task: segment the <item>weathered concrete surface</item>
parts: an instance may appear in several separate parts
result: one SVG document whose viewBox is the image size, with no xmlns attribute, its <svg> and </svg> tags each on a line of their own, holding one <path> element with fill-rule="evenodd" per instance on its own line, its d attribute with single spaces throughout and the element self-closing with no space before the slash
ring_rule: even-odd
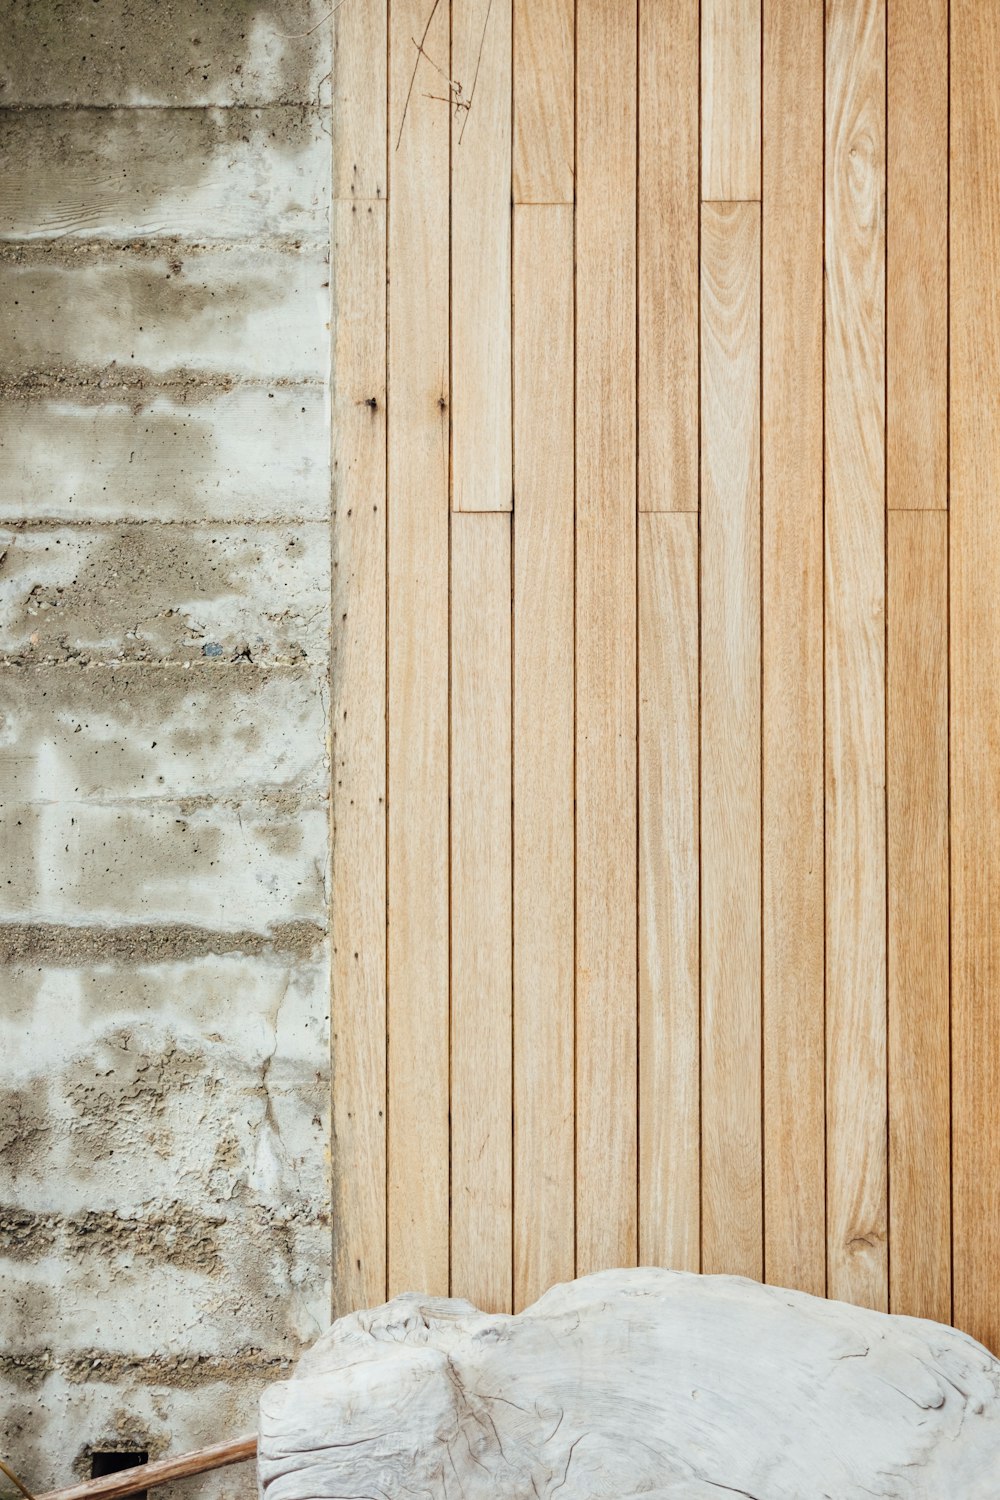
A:
<svg viewBox="0 0 1000 1500">
<path fill-rule="evenodd" d="M 0 1450 L 38 1491 L 86 1474 L 93 1449 L 179 1450 L 251 1429 L 257 1394 L 325 1324 L 329 1305 L 328 987 L 329 343 L 329 4 L 319 0 L 0 0 L 0 997 Z M 253 1472 L 236 1468 L 198 1483 L 199 1500 L 252 1495 Z"/>
<path fill-rule="evenodd" d="M 163 391 L 133 383 L 115 388 L 113 381 L 75 386 L 64 384 L 53 399 L 41 388 L 0 401 L 0 518 L 28 516 L 37 521 L 92 520 L 231 521 L 324 519 L 329 509 L 329 449 L 325 392 L 321 386 L 238 387 L 226 393 L 200 383 Z"/>
<path fill-rule="evenodd" d="M 95 801 L 9 804 L 4 808 L 0 844 L 0 921 L 88 923 L 145 922 L 198 922 L 225 930 L 300 919 L 324 920 L 328 816 L 325 801 L 289 796 L 227 804 L 209 794 L 189 801 L 99 805 Z"/>
<path fill-rule="evenodd" d="M 321 225 L 329 204 L 329 124 L 321 110 L 280 106 L 260 109 L 125 110 L 0 110 L 0 133 L 7 161 L 0 185 L 0 235 L 13 240 L 55 239 L 66 235 L 120 239 L 161 236 L 230 240 L 248 235 L 309 236 Z"/>
<path fill-rule="evenodd" d="M 327 1225 L 325 1032 L 327 972 L 322 940 L 309 957 L 228 955 L 181 962 L 36 968 L 6 975 L 0 1038 L 4 1059 L 0 1120 L 0 1250 L 4 1260 L 4 1357 L 0 1366 L 9 1426 L 4 1440 L 26 1474 L 66 1473 L 86 1442 L 99 1448 L 122 1421 L 140 1448 L 164 1449 L 253 1423 L 249 1395 L 317 1333 L 326 1300 Z"/>
<path fill-rule="evenodd" d="M 0 264 L 4 295 L 0 307 L 0 392 L 37 370 L 60 371 L 66 379 L 87 379 L 93 370 L 121 364 L 151 385 L 181 369 L 230 384 L 234 377 L 297 383 L 323 380 L 328 366 L 329 275 L 326 250 L 304 246 L 267 254 L 237 246 L 129 243 L 111 248 L 85 240 L 73 246 L 23 246 L 7 250 Z"/>
<path fill-rule="evenodd" d="M 89 799 L 103 803 L 202 797 L 208 787 L 219 800 L 234 802 L 264 791 L 308 793 L 320 800 L 325 795 L 328 772 L 324 750 L 326 690 L 325 678 L 307 665 L 260 672 L 244 660 L 203 659 L 193 669 L 161 670 L 159 664 L 137 663 L 117 667 L 0 669 L 0 804 L 37 799 L 68 803 Z"/>
<path fill-rule="evenodd" d="M 0 7 L 0 103 L 20 105 L 82 104 L 89 105 L 211 105 L 321 102 L 330 82 L 329 29 L 322 21 L 331 8 L 327 0 L 164 0 L 160 5 L 142 0 L 5 0 Z"/>
<path fill-rule="evenodd" d="M 133 660 L 192 662 L 201 658 L 276 663 L 325 660 L 328 633 L 329 581 L 328 531 L 325 523 L 308 523 L 290 528 L 253 527 L 222 532 L 200 527 L 163 527 L 150 523 L 142 526 L 0 531 L 0 661 Z"/>
</svg>

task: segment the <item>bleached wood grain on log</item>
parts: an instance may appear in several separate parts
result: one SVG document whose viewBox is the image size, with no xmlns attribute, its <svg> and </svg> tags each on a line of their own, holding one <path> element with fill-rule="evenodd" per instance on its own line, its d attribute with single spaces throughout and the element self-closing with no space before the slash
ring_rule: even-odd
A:
<svg viewBox="0 0 1000 1500">
<path fill-rule="evenodd" d="M 724 1492 L 761 1500 L 852 1500 L 856 1497 L 997 1499 L 1000 1494 L 1000 1362 L 968 1336 L 937 1323 L 888 1315 L 734 1278 L 642 1269 L 604 1272 L 554 1288 L 517 1317 L 483 1315 L 467 1302 L 410 1295 L 339 1320 L 301 1361 L 292 1380 L 270 1386 L 262 1396 L 259 1474 L 264 1500 L 380 1500 L 404 1495 L 447 1500 L 512 1497 L 717 1500 Z"/>
</svg>

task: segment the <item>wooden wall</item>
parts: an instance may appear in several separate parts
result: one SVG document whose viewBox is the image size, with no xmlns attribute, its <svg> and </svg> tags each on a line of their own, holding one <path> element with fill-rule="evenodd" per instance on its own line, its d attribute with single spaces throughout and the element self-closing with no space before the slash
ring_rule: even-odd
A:
<svg viewBox="0 0 1000 1500">
<path fill-rule="evenodd" d="M 1000 184 L 1000 12 L 978 0 L 950 0 L 926 1 L 799 0 L 352 0 L 334 11 L 335 544 L 333 974 L 337 1307 L 344 1310 L 413 1287 L 515 1309 L 573 1273 L 638 1262 L 748 1275 L 852 1301 L 951 1321 L 1000 1348 L 1000 674 Z"/>
</svg>

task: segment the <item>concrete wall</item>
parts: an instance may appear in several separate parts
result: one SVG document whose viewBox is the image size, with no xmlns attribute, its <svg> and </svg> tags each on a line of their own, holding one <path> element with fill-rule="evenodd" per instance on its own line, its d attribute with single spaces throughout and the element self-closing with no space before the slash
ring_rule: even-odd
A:
<svg viewBox="0 0 1000 1500">
<path fill-rule="evenodd" d="M 0 4 L 0 926 L 0 1451 L 36 1491 L 88 1474 L 92 1449 L 177 1450 L 251 1429 L 256 1393 L 327 1321 L 329 1302 L 327 865 L 329 533 L 329 24 L 292 40 L 324 19 L 327 0 L 2 0 Z M 253 1474 L 244 1468 L 208 1478 L 192 1491 L 217 1497 L 247 1493 Z"/>
</svg>

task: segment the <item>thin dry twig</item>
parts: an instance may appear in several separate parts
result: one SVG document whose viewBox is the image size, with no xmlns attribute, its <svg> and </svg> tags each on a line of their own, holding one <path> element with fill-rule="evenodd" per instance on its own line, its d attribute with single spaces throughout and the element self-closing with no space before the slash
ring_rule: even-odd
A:
<svg viewBox="0 0 1000 1500">
<path fill-rule="evenodd" d="M 458 144 L 461 145 L 464 135 L 476 89 L 485 42 L 485 38 L 492 7 L 492 0 L 488 0 L 483 29 L 480 41 L 473 81 L 468 100 L 464 104 L 466 112 L 459 134 Z"/>
<path fill-rule="evenodd" d="M 395 149 L 398 151 L 409 105 L 415 83 L 420 57 L 423 53 L 423 44 L 426 40 L 431 25 L 441 0 L 435 0 L 427 19 L 420 42 L 417 46 L 417 53 L 400 123 L 400 127 Z M 345 0 L 338 0 L 342 4 Z"/>
</svg>

